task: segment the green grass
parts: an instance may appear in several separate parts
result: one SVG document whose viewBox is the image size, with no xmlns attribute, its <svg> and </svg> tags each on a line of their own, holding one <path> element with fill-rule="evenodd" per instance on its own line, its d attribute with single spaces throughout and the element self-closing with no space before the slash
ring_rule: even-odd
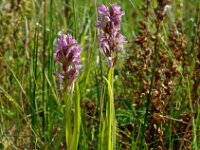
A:
<svg viewBox="0 0 200 150">
<path fill-rule="evenodd" d="M 65 123 L 66 119 L 65 110 L 65 102 L 62 97 L 58 79 L 54 74 L 59 71 L 59 66 L 54 63 L 53 54 L 55 48 L 54 44 L 59 32 L 70 33 L 75 37 L 82 48 L 81 59 L 81 67 L 72 101 L 71 117 L 75 120 L 69 123 L 77 134 L 71 140 L 78 145 L 78 149 L 84 150 L 93 149 L 101 149 L 102 140 L 108 139 L 103 131 L 108 109 L 106 107 L 108 100 L 113 98 L 116 121 L 116 125 L 110 129 L 116 133 L 116 147 L 112 145 L 116 150 L 125 149 L 156 149 L 163 143 L 164 149 L 200 149 L 200 75 L 199 70 L 200 4 L 198 0 L 172 1 L 161 24 L 160 32 L 155 35 L 157 29 L 155 24 L 156 16 L 153 9 L 157 7 L 157 0 L 152 0 L 149 6 L 150 15 L 147 21 L 148 34 L 147 47 L 152 50 L 156 46 L 157 51 L 156 58 L 148 57 L 149 67 L 148 71 L 143 68 L 130 68 L 128 62 L 130 58 L 130 64 L 136 67 L 144 63 L 140 54 L 144 50 L 133 41 L 141 34 L 140 21 L 145 21 L 145 9 L 142 8 L 146 2 L 142 0 L 65 0 L 49 0 L 13 1 L 0 0 L 0 125 L 0 149 L 66 149 L 65 130 Z M 119 52 L 119 56 L 112 80 L 113 85 L 109 91 L 108 70 L 107 63 L 98 46 L 97 31 L 95 26 L 97 18 L 97 6 L 104 4 L 108 6 L 116 1 L 126 13 L 122 18 L 121 33 L 126 36 L 125 52 Z M 164 90 L 159 84 L 156 70 L 169 69 L 175 61 L 177 72 L 170 79 L 172 83 L 169 99 L 166 95 L 162 100 L 157 100 L 154 95 L 155 89 Z M 183 49 L 176 49 L 170 43 L 169 36 L 172 30 L 178 32 L 177 40 L 181 39 L 186 41 Z M 145 96 L 142 90 L 144 85 L 144 81 L 150 83 Z M 166 54 L 167 64 L 160 63 L 161 57 Z M 165 82 L 168 78 L 162 71 L 161 76 L 161 82 Z M 160 111 L 153 107 L 161 105 L 164 110 Z M 157 43 L 151 40 L 152 35 L 156 36 Z M 110 121 L 113 116 L 109 116 L 108 123 L 115 124 Z M 184 59 L 177 61 L 178 54 Z M 163 134 L 157 132 L 160 126 Z M 74 125 L 78 122 L 80 129 Z M 74 113 L 80 107 L 80 112 Z M 75 116 L 80 113 L 82 117 Z M 115 137 L 109 137 L 114 141 Z M 141 76 L 137 73 L 141 71 Z M 172 29 L 175 25 L 176 30 Z M 163 100 L 164 105 L 160 104 Z M 159 138 L 163 139 L 162 143 Z"/>
</svg>

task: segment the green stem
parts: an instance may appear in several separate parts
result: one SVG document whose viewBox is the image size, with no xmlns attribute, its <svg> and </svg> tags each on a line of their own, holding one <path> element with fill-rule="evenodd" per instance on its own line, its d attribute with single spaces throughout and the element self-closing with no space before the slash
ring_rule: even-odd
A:
<svg viewBox="0 0 200 150">
<path fill-rule="evenodd" d="M 43 90 L 42 94 L 43 110 L 43 119 L 42 123 L 44 136 L 44 142 L 46 139 L 45 134 L 47 126 L 47 116 L 46 109 L 47 111 L 46 107 L 47 107 L 46 103 L 47 103 L 45 99 L 45 71 L 46 61 L 45 56 L 46 58 L 45 54 L 46 48 L 46 17 L 47 1 L 45 0 L 43 0 L 44 4 L 43 11 L 44 15 L 43 22 L 44 20 L 43 31 L 43 51 L 42 55 L 43 59 L 42 65 L 43 63 L 42 68 L 42 92 Z"/>
<path fill-rule="evenodd" d="M 109 150 L 111 150 L 113 147 L 113 138 L 112 140 L 113 134 L 112 130 L 113 116 L 113 107 L 114 103 L 113 96 L 113 68 L 110 68 L 108 76 L 108 80 L 110 84 L 111 88 L 108 88 L 109 92 L 109 116 L 108 114 L 109 118 L 109 145 L 108 143 L 109 147 Z"/>
<path fill-rule="evenodd" d="M 187 92 L 189 100 L 189 104 L 192 114 L 192 125 L 193 129 L 192 127 L 193 133 L 193 143 L 192 146 L 193 144 L 193 149 L 196 150 L 198 149 L 197 142 L 196 127 L 196 125 L 195 120 L 193 107 L 191 93 L 190 89 L 190 85 L 189 76 L 187 79 Z"/>
<path fill-rule="evenodd" d="M 104 127 L 108 129 L 104 129 L 103 127 L 103 133 L 105 140 L 104 138 L 104 146 L 102 150 L 106 149 L 109 150 L 113 150 L 115 148 L 116 134 L 116 122 L 115 118 L 114 103 L 113 85 L 114 68 L 110 68 L 109 70 L 108 77 L 108 81 L 104 76 L 104 78 L 108 85 L 108 95 L 109 97 L 107 102 L 106 113 L 106 118 L 104 126 Z M 105 142 L 106 142 L 108 143 L 105 144 Z M 105 136 L 106 135 L 108 136 Z"/>
<path fill-rule="evenodd" d="M 67 149 L 70 150 L 77 150 L 78 148 L 80 132 L 81 117 L 80 100 L 80 93 L 78 83 L 76 83 L 75 90 L 76 90 L 75 105 L 74 121 L 74 127 L 72 130 L 72 102 L 71 100 L 72 96 L 72 92 L 68 92 L 70 91 L 68 87 L 67 90 L 64 95 L 65 107 L 66 125 L 66 130 L 65 128 L 66 135 L 66 139 Z"/>
<path fill-rule="evenodd" d="M 80 106 L 80 95 L 78 83 L 76 83 L 76 88 L 75 86 L 76 90 L 76 94 L 75 103 L 75 107 L 74 122 L 74 127 L 73 134 L 73 138 L 72 143 L 73 143 L 72 147 L 73 145 L 73 150 L 77 150 L 78 148 L 79 139 L 80 131 L 81 114 L 80 111 L 81 113 Z"/>
<path fill-rule="evenodd" d="M 72 122 L 71 117 L 71 98 L 69 93 L 67 92 L 64 93 L 65 109 L 66 125 L 65 131 L 66 133 L 66 143 L 68 148 L 71 147 L 72 141 L 71 142 L 72 138 L 72 129 L 71 120 Z"/>
<path fill-rule="evenodd" d="M 38 42 L 39 30 L 37 26 L 35 28 L 34 41 L 33 58 L 32 62 L 33 64 L 33 74 L 30 75 L 31 79 L 30 80 L 30 88 L 34 90 L 32 91 L 31 92 L 31 102 L 30 107 L 32 115 L 31 116 L 31 121 L 33 130 L 32 131 L 32 142 L 35 143 L 36 139 L 35 133 L 36 133 L 37 118 L 36 113 L 37 111 L 38 113 L 37 106 L 36 96 L 36 92 L 37 88 L 36 90 L 37 73 L 37 69 L 38 65 L 37 67 L 38 55 Z M 32 80 L 33 77 L 33 81 Z M 33 82 L 33 84 L 31 83 Z M 33 85 L 33 87 L 31 86 Z"/>
</svg>

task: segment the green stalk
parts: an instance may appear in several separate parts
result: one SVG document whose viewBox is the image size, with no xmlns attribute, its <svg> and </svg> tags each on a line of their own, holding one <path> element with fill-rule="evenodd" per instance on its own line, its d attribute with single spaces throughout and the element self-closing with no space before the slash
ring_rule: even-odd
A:
<svg viewBox="0 0 200 150">
<path fill-rule="evenodd" d="M 114 103 L 113 86 L 113 82 L 114 68 L 110 68 L 109 70 L 108 77 L 108 81 L 104 76 L 104 78 L 108 85 L 108 95 L 109 97 L 107 102 L 106 113 L 106 119 L 105 128 L 107 127 L 107 129 L 105 129 L 104 130 L 105 133 L 104 134 L 105 138 L 107 137 L 107 139 L 105 139 L 103 139 L 107 142 L 109 143 L 105 144 L 105 147 L 101 150 L 105 149 L 112 150 L 115 148 L 116 138 L 116 122 L 115 118 Z M 107 134 L 109 135 L 105 136 Z"/>
<path fill-rule="evenodd" d="M 70 92 L 66 91 L 68 92 L 65 92 L 63 96 L 64 98 L 65 105 L 65 109 L 66 125 L 65 131 L 66 133 L 66 143 L 68 148 L 71 147 L 72 141 L 72 129 L 71 120 L 72 122 L 71 117 L 71 99 Z"/>
<path fill-rule="evenodd" d="M 47 116 L 46 109 L 47 111 L 46 107 L 47 107 L 45 99 L 45 92 L 46 94 L 45 89 L 45 68 L 46 64 L 45 60 L 46 62 L 45 56 L 46 58 L 45 54 L 46 48 L 46 10 L 47 6 L 46 5 L 47 1 L 45 0 L 43 0 L 44 4 L 43 11 L 44 15 L 43 22 L 44 20 L 43 31 L 43 51 L 42 56 L 43 58 L 42 65 L 43 63 L 42 68 L 42 92 L 43 90 L 42 94 L 43 110 L 43 119 L 42 124 L 43 128 L 44 140 L 46 140 L 45 134 L 47 126 Z"/>
<path fill-rule="evenodd" d="M 193 131 L 193 142 L 192 146 L 194 150 L 197 150 L 198 149 L 197 142 L 196 127 L 194 113 L 192 102 L 191 94 L 190 87 L 190 82 L 188 77 L 187 79 L 187 92 L 189 101 L 189 105 L 192 113 L 192 125 L 193 129 L 192 127 Z"/>
<path fill-rule="evenodd" d="M 74 124 L 73 137 L 72 142 L 73 150 L 77 150 L 78 148 L 79 139 L 80 133 L 80 127 L 81 119 L 81 115 L 80 111 L 81 113 L 80 106 L 80 93 L 78 83 L 76 83 L 76 87 L 75 88 L 76 92 L 75 105 L 75 109 L 74 120 Z"/>
<path fill-rule="evenodd" d="M 48 52 L 48 77 L 50 84 L 47 84 L 47 89 L 49 89 L 48 92 L 47 97 L 48 95 L 47 108 L 48 106 L 47 110 L 51 110 L 49 111 L 51 112 L 52 109 L 53 111 L 53 102 L 52 104 L 53 98 L 53 87 L 49 85 L 52 84 L 52 67 L 53 63 L 52 65 L 53 55 L 53 29 L 52 27 L 53 23 L 52 16 L 52 12 L 53 0 L 50 0 L 49 8 L 50 6 L 49 15 L 49 20 L 50 32 L 49 37 L 50 45 L 49 43 L 50 47 L 50 50 Z M 52 136 L 52 131 L 51 133 L 53 126 L 53 122 L 52 124 L 53 120 L 51 119 L 52 117 L 52 113 L 50 113 L 49 114 L 47 117 L 47 125 L 48 123 L 47 136 L 48 142 L 49 142 Z M 47 81 L 48 83 L 48 80 Z"/>
<path fill-rule="evenodd" d="M 112 127 L 112 100 L 113 102 L 112 97 L 112 92 L 111 94 L 112 90 L 112 86 L 111 84 L 113 83 L 110 83 L 112 79 L 111 77 L 110 77 L 112 73 L 111 68 L 109 71 L 108 78 L 108 82 L 109 82 L 108 86 L 108 90 L 109 98 L 107 103 L 107 107 L 108 115 L 107 113 L 108 117 L 107 115 L 108 119 L 107 117 L 108 121 L 108 150 L 111 150 L 112 148 L 112 129 L 111 131 Z"/>
<path fill-rule="evenodd" d="M 33 71 L 31 71 L 30 80 L 30 85 L 31 93 L 30 98 L 31 100 L 30 105 L 31 115 L 32 113 L 31 118 L 31 120 L 32 130 L 33 128 L 32 133 L 32 143 L 34 144 L 36 140 L 36 131 L 37 119 L 36 112 L 38 112 L 37 106 L 36 95 L 36 89 L 37 73 L 37 69 L 38 65 L 37 67 L 38 55 L 38 42 L 39 30 L 37 26 L 35 27 L 34 40 L 34 45 L 33 54 L 32 65 L 33 65 L 32 67 Z M 33 81 L 33 85 L 32 83 Z"/>
<path fill-rule="evenodd" d="M 81 117 L 80 100 L 80 93 L 78 83 L 76 83 L 75 90 L 76 90 L 75 105 L 74 122 L 74 127 L 72 130 L 72 100 L 71 102 L 72 96 L 72 92 L 68 92 L 70 91 L 70 89 L 69 87 L 65 93 L 64 93 L 63 97 L 64 97 L 65 104 L 65 108 L 66 126 L 65 130 L 66 134 L 66 138 L 67 148 L 69 150 L 77 150 L 78 148 L 80 132 Z"/>
</svg>

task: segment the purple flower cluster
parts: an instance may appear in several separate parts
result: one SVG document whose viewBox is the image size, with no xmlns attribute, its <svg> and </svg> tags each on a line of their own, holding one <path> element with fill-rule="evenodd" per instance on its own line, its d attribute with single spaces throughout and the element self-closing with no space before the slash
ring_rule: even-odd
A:
<svg viewBox="0 0 200 150">
<path fill-rule="evenodd" d="M 67 88 L 71 86 L 76 80 L 78 76 L 78 70 L 80 67 L 80 58 L 81 48 L 78 44 L 76 40 L 69 34 L 65 35 L 66 34 L 61 34 L 55 44 L 56 48 L 56 49 L 54 52 L 54 58 L 55 62 L 61 63 L 60 64 L 62 68 L 61 71 L 56 75 L 59 77 L 61 85 L 62 85 L 63 82 L 65 88 Z"/>
<path fill-rule="evenodd" d="M 117 51 L 119 50 L 123 51 L 123 45 L 125 42 L 125 38 L 120 32 L 121 17 L 125 14 L 124 12 L 120 10 L 122 8 L 116 4 L 112 4 L 108 9 L 105 5 L 100 5 L 102 6 L 98 7 L 98 19 L 96 27 L 99 28 L 99 32 L 98 36 L 100 48 L 102 49 L 104 54 L 107 58 L 109 67 L 112 67 L 114 64 L 114 62 L 117 57 Z"/>
</svg>

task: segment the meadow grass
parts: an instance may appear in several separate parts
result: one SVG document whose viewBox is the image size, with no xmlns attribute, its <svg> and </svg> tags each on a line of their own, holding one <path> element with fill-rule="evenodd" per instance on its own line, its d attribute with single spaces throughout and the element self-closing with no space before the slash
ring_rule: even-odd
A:
<svg viewBox="0 0 200 150">
<path fill-rule="evenodd" d="M 159 7 L 158 0 L 147 1 L 139 0 L 59 0 L 55 1 L 51 0 L 21 0 L 17 1 L 7 0 L 0 0 L 0 122 L 0 149 L 66 149 L 65 130 L 65 121 L 71 125 L 77 135 L 70 140 L 77 144 L 79 150 L 102 149 L 102 144 L 109 144 L 110 148 L 118 150 L 129 149 L 196 149 L 200 149 L 200 2 L 196 0 L 181 0 L 171 1 L 167 6 Z M 73 34 L 82 48 L 81 59 L 81 67 L 72 98 L 72 111 L 65 115 L 67 103 L 63 99 L 58 79 L 55 74 L 61 68 L 54 63 L 53 53 L 55 49 L 54 43 L 60 32 Z M 110 76 L 107 62 L 98 45 L 96 23 L 98 15 L 96 8 L 102 4 L 109 5 L 116 2 L 126 14 L 122 17 L 121 32 L 127 37 L 124 52 L 119 52 L 117 64 Z M 113 125 L 107 136 L 104 125 L 108 123 Z M 161 20 L 156 13 L 157 9 L 166 12 Z M 115 117 L 107 115 L 107 111 L 115 112 Z M 79 113 L 75 113 L 78 107 L 82 107 Z M 108 138 L 110 132 L 114 133 L 113 137 Z M 114 143 L 109 143 L 108 139 L 112 139 Z M 75 125 L 80 123 L 80 129 Z M 113 103 L 107 104 L 111 99 Z M 67 115 L 75 119 L 73 121 Z M 80 113 L 81 117 L 76 116 Z"/>
</svg>

